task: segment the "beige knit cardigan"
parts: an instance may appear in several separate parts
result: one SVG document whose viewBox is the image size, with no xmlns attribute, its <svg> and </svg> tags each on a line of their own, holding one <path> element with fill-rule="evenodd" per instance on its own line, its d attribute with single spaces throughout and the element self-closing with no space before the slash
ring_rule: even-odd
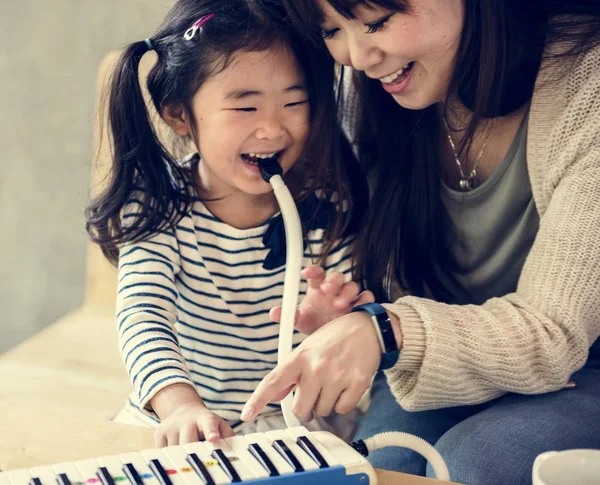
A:
<svg viewBox="0 0 600 485">
<path fill-rule="evenodd" d="M 600 49 L 595 49 L 578 59 L 563 76 L 558 76 L 556 64 L 542 68 L 537 79 L 528 122 L 527 163 L 534 198 L 540 218 L 540 228 L 522 271 L 516 292 L 490 300 L 479 306 L 442 304 L 429 299 L 407 296 L 384 306 L 399 317 L 403 334 L 401 357 L 396 366 L 385 372 L 392 392 L 402 407 L 408 410 L 421 410 L 485 402 L 508 392 L 535 394 L 560 390 L 586 361 L 589 348 L 600 335 Z"/>
</svg>

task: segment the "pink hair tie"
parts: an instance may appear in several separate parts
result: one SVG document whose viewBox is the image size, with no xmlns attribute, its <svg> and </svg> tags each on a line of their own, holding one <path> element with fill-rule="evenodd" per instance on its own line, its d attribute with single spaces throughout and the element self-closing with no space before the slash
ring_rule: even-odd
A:
<svg viewBox="0 0 600 485">
<path fill-rule="evenodd" d="M 202 17 L 198 20 L 186 31 L 184 35 L 184 39 L 189 41 L 193 39 L 197 32 L 202 26 L 202 25 L 216 15 L 212 13 L 206 15 Z"/>
</svg>

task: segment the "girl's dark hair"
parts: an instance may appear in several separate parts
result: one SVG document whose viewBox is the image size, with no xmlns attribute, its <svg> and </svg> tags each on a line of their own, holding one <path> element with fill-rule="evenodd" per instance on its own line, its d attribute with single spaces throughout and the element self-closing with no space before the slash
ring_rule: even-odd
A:
<svg viewBox="0 0 600 485">
<path fill-rule="evenodd" d="M 404 292 L 420 296 L 431 295 L 441 301 L 451 301 L 452 297 L 439 282 L 439 271 L 452 275 L 456 268 L 446 236 L 450 223 L 441 200 L 441 178 L 438 149 L 439 131 L 439 114 L 435 106 L 416 111 L 402 108 L 383 90 L 379 81 L 369 79 L 362 72 L 354 72 L 359 104 L 356 138 L 360 159 L 371 173 L 373 185 L 372 196 L 362 232 L 355 250 L 355 276 L 382 300 L 390 298 L 387 282 L 396 279 Z M 458 53 L 457 65 L 450 88 L 473 113 L 460 151 L 468 150 L 477 127 L 483 120 L 512 113 L 530 101 L 543 56 L 561 61 L 568 67 L 568 61 L 600 45 L 600 3 L 595 0 L 465 0 L 465 21 Z M 297 28 L 321 45 L 320 25 L 324 18 L 316 0 L 282 0 Z M 354 18 L 356 6 L 378 6 L 410 15 L 411 0 L 327 0 L 345 18 Z M 564 46 L 551 55 L 544 47 L 559 44 Z"/>
<path fill-rule="evenodd" d="M 295 170 L 294 178 L 299 174 L 308 179 L 294 182 L 308 192 L 319 188 L 329 198 L 335 193 L 338 206 L 349 210 L 335 220 L 325 234 L 325 255 L 348 224 L 357 224 L 361 213 L 352 207 L 352 198 L 349 193 L 360 180 L 348 174 L 354 172 L 352 152 L 342 146 L 341 133 L 335 115 L 333 64 L 325 49 L 315 49 L 305 43 L 287 23 L 281 4 L 276 0 L 178 0 L 154 35 L 149 40 L 159 59 L 147 77 L 147 86 L 153 105 L 160 114 L 166 106 L 181 106 L 193 122 L 192 98 L 203 83 L 212 75 L 225 69 L 236 52 L 265 51 L 279 46 L 290 50 L 295 56 L 304 74 L 311 105 L 311 127 L 305 151 L 297 164 L 310 163 L 310 170 Z M 147 42 L 139 41 L 128 46 L 119 58 L 108 89 L 108 120 L 112 151 L 112 164 L 105 190 L 91 202 L 86 212 L 88 233 L 111 262 L 116 263 L 120 245 L 144 239 L 168 227 L 173 227 L 199 198 L 190 174 L 158 138 L 146 107 L 138 77 L 140 60 L 148 50 Z M 201 16 L 215 14 L 191 40 L 184 40 L 184 34 Z M 123 224 L 121 211 L 133 199 L 141 205 L 134 217 Z"/>
</svg>

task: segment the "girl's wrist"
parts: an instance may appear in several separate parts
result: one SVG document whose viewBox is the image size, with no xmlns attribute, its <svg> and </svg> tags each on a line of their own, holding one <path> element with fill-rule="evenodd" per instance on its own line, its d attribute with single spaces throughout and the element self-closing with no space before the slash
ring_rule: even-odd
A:
<svg viewBox="0 0 600 485">
<path fill-rule="evenodd" d="M 180 408 L 185 406 L 192 405 L 200 406 L 206 408 L 205 404 L 194 388 L 190 384 L 180 383 L 176 383 L 162 389 L 151 399 L 150 403 L 152 408 L 162 421 L 164 420 Z"/>
</svg>

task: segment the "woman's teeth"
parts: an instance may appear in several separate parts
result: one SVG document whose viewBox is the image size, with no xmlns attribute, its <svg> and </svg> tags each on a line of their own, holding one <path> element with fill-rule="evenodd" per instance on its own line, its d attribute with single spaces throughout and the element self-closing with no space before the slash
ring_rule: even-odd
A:
<svg viewBox="0 0 600 485">
<path fill-rule="evenodd" d="M 399 78 L 407 73 L 412 67 L 414 62 L 410 62 L 400 70 L 387 76 L 380 79 L 381 83 L 391 83 L 395 82 Z"/>
</svg>

